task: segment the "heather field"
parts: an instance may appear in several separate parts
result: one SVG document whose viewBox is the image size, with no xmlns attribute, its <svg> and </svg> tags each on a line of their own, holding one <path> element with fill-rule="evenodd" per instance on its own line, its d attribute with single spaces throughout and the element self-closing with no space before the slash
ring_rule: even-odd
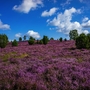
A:
<svg viewBox="0 0 90 90">
<path fill-rule="evenodd" d="M 8 47 L 1 49 L 0 47 L 0 90 L 90 90 L 90 50 L 84 49 L 76 49 L 74 41 L 63 41 L 61 42 L 56 40 L 52 40 L 46 45 L 41 45 L 37 44 L 33 45 L 28 45 L 28 42 L 19 42 L 19 45 L 16 47 L 12 47 L 10 43 L 6 46 Z"/>
</svg>

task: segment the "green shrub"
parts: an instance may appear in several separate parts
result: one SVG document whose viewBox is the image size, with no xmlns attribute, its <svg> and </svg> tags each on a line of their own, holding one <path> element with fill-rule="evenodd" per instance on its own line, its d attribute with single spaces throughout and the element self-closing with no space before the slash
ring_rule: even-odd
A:
<svg viewBox="0 0 90 90">
<path fill-rule="evenodd" d="M 19 37 L 19 41 L 22 41 L 22 37 Z"/>
<path fill-rule="evenodd" d="M 89 40 L 90 43 L 90 33 L 88 33 L 87 36 Z"/>
<path fill-rule="evenodd" d="M 75 28 L 75 30 L 71 30 L 69 33 L 70 40 L 76 40 L 76 39 L 78 36 L 78 32 Z"/>
<path fill-rule="evenodd" d="M 26 40 L 26 36 L 25 34 L 23 38 L 24 40 L 25 42 Z"/>
<path fill-rule="evenodd" d="M 43 44 L 43 41 L 41 40 L 40 39 L 39 44 Z"/>
<path fill-rule="evenodd" d="M 62 38 L 61 36 L 59 39 L 59 40 L 61 43 L 63 39 Z"/>
<path fill-rule="evenodd" d="M 12 41 L 12 46 L 18 46 L 18 43 L 16 39 L 14 39 L 13 43 Z"/>
<path fill-rule="evenodd" d="M 65 41 L 67 41 L 66 37 L 64 40 Z"/>
<path fill-rule="evenodd" d="M 43 40 L 42 38 L 43 42 L 43 43 L 45 46 L 48 42 L 49 41 L 48 36 L 43 36 Z"/>
<path fill-rule="evenodd" d="M 80 49 L 85 48 L 86 49 L 90 48 L 90 43 L 88 37 L 88 36 L 83 33 L 81 34 L 76 38 L 76 42 L 75 43 L 77 48 Z"/>
<path fill-rule="evenodd" d="M 39 44 L 39 40 L 38 41 L 37 39 L 36 44 Z"/>
<path fill-rule="evenodd" d="M 5 48 L 8 42 L 8 38 L 7 35 L 3 34 L 0 34 L 0 46 L 1 48 Z"/>
<path fill-rule="evenodd" d="M 35 40 L 31 39 L 29 40 L 28 41 L 29 45 L 33 45 L 35 42 Z"/>
<path fill-rule="evenodd" d="M 54 40 L 53 36 L 52 38 L 51 36 L 50 40 Z"/>
<path fill-rule="evenodd" d="M 29 40 L 33 40 L 31 39 L 35 40 L 35 37 L 34 39 L 31 35 L 29 39 Z"/>
</svg>

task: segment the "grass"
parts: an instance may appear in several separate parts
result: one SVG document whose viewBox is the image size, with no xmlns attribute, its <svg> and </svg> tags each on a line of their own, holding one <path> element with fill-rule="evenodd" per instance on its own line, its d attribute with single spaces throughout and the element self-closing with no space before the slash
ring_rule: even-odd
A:
<svg viewBox="0 0 90 90">
<path fill-rule="evenodd" d="M 20 53 L 14 52 L 9 52 L 11 53 L 3 54 L 4 55 L 0 56 L 0 60 L 1 58 L 4 62 L 8 61 L 9 58 L 20 58 L 18 59 L 26 57 L 29 55 L 25 53 L 18 54 Z"/>
</svg>

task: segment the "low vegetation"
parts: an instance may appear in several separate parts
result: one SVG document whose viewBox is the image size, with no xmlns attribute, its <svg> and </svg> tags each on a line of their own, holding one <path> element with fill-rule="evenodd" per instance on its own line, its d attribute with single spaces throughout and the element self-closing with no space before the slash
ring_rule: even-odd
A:
<svg viewBox="0 0 90 90">
<path fill-rule="evenodd" d="M 0 48 L 0 90 L 90 90 L 90 49 L 89 51 L 90 45 L 89 46 L 90 41 L 89 34 L 87 35 L 83 34 L 78 35 L 78 37 L 73 40 L 62 40 L 61 42 L 58 40 L 49 40 L 47 36 L 43 36 L 43 39 L 39 40 L 35 40 L 34 38 L 30 37 L 28 41 L 23 41 L 18 42 L 18 46 L 16 47 L 12 47 L 12 43 L 9 43 L 4 49 Z M 29 45 L 29 41 L 32 40 L 34 41 L 34 45 L 32 44 Z M 15 43 L 16 41 L 17 40 L 12 41 Z"/>
</svg>

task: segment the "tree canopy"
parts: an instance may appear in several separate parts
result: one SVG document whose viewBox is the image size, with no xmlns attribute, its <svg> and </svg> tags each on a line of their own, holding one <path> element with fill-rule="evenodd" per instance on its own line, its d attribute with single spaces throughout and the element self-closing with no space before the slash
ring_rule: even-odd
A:
<svg viewBox="0 0 90 90">
<path fill-rule="evenodd" d="M 71 30 L 69 33 L 70 40 L 76 40 L 76 39 L 78 36 L 78 32 L 75 28 L 75 30 Z"/>
</svg>

